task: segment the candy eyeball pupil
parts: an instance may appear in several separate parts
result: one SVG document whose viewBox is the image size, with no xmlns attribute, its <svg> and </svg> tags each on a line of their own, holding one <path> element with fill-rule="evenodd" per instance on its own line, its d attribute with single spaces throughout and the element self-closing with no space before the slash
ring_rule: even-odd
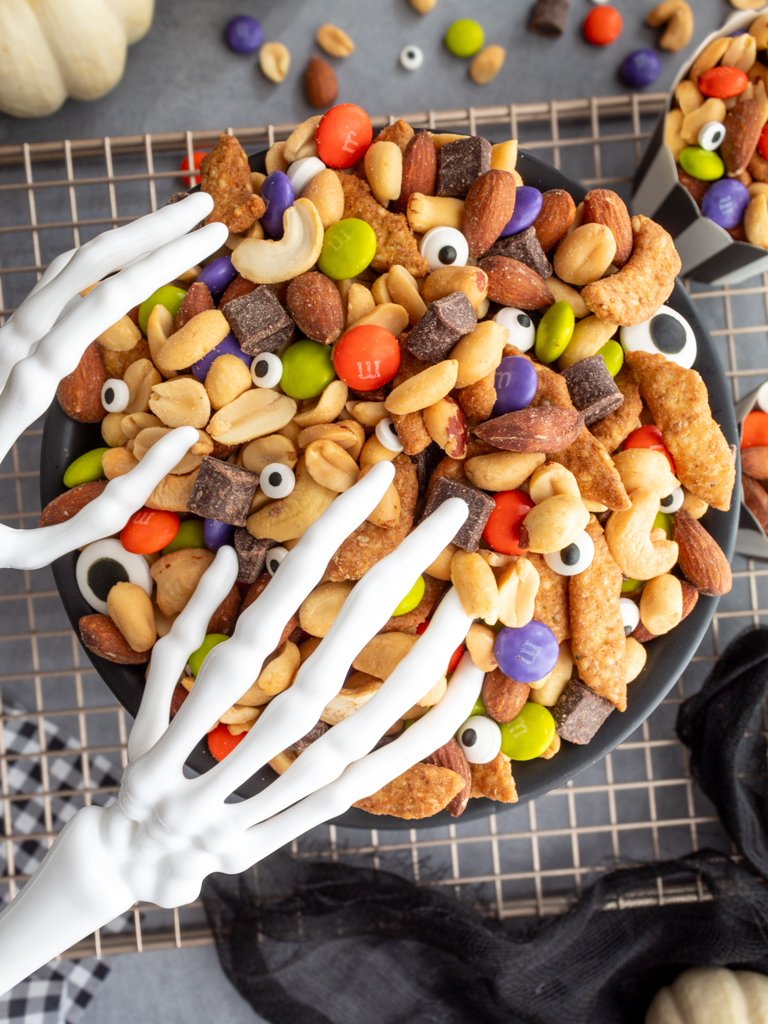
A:
<svg viewBox="0 0 768 1024">
<path fill-rule="evenodd" d="M 660 500 L 660 504 L 662 508 L 666 508 L 673 504 L 674 500 L 674 496 L 671 494 Z"/>
<path fill-rule="evenodd" d="M 273 486 L 277 487 L 282 481 L 282 475 L 278 472 L 274 472 L 269 475 L 269 483 Z"/>
<path fill-rule="evenodd" d="M 105 390 L 104 395 L 104 399 L 107 404 L 111 404 L 115 399 L 115 395 L 114 390 L 110 387 Z"/>
<path fill-rule="evenodd" d="M 561 550 L 560 555 L 561 559 L 565 565 L 571 566 L 576 564 L 579 560 L 581 552 L 577 544 L 573 543 Z"/>
<path fill-rule="evenodd" d="M 406 57 L 409 59 L 415 59 L 417 55 L 415 51 L 411 48 L 408 48 L 406 52 Z"/>
<path fill-rule="evenodd" d="M 531 321 L 529 317 L 523 313 L 517 314 L 517 319 L 518 323 L 522 328 L 526 329 L 531 326 Z"/>
<path fill-rule="evenodd" d="M 110 590 L 117 582 L 129 582 L 129 574 L 125 567 L 115 559 L 107 558 L 101 558 L 94 561 L 88 569 L 87 581 L 96 596 L 101 600 L 106 601 Z"/>
<path fill-rule="evenodd" d="M 466 746 L 471 747 L 475 745 L 477 741 L 477 733 L 475 730 L 470 728 L 465 730 L 462 735 L 462 743 Z"/>
<path fill-rule="evenodd" d="M 454 263 L 457 257 L 456 249 L 452 246 L 446 245 L 439 250 L 438 257 L 441 263 L 448 265 Z"/>
<path fill-rule="evenodd" d="M 266 375 L 269 368 L 268 364 L 266 360 L 261 360 L 257 362 L 255 369 L 256 376 L 262 377 Z"/>
<path fill-rule="evenodd" d="M 676 319 L 666 314 L 662 313 L 652 319 L 650 326 L 650 332 L 652 340 L 660 352 L 672 354 L 682 351 L 686 342 L 686 332 L 684 326 Z"/>
</svg>

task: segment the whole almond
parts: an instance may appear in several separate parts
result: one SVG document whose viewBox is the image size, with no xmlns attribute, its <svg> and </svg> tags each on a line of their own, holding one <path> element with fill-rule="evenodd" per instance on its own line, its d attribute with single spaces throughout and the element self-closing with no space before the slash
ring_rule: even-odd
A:
<svg viewBox="0 0 768 1024">
<path fill-rule="evenodd" d="M 744 503 L 761 525 L 764 531 L 768 532 L 768 493 L 764 487 L 751 477 L 744 474 L 742 478 L 742 493 Z"/>
<path fill-rule="evenodd" d="M 604 189 L 595 189 L 587 193 L 584 200 L 581 224 L 598 223 L 608 227 L 615 239 L 616 247 L 613 263 L 619 268 L 623 267 L 631 256 L 633 247 L 633 235 L 630 216 L 624 201 L 612 190 Z"/>
<path fill-rule="evenodd" d="M 311 56 L 305 71 L 305 84 L 308 101 L 314 108 L 324 108 L 333 104 L 338 94 L 338 84 L 334 70 L 326 61 L 316 56 Z"/>
<path fill-rule="evenodd" d="M 492 256 L 481 260 L 478 265 L 486 273 L 488 280 L 488 290 L 487 295 L 490 300 L 506 306 L 513 306 L 525 310 L 535 310 L 552 305 L 555 300 L 544 279 L 529 267 L 517 260 L 502 256 Z"/>
<path fill-rule="evenodd" d="M 42 511 L 39 519 L 38 526 L 43 527 L 66 522 L 102 493 L 107 485 L 107 480 L 99 480 L 81 484 L 66 491 L 50 502 Z"/>
<path fill-rule="evenodd" d="M 133 651 L 110 617 L 102 614 L 91 614 L 80 618 L 78 626 L 82 643 L 90 652 L 104 659 L 118 664 L 135 665 L 144 664 L 150 660 L 151 650 L 140 652 Z"/>
<path fill-rule="evenodd" d="M 467 240 L 471 257 L 478 258 L 487 251 L 500 235 L 512 216 L 515 208 L 516 190 L 515 178 L 508 171 L 492 169 L 479 176 L 470 187 L 465 199 L 462 221 L 462 230 Z"/>
<path fill-rule="evenodd" d="M 97 344 L 93 341 L 85 350 L 75 370 L 60 381 L 56 392 L 56 396 L 63 411 L 74 420 L 85 423 L 99 423 L 107 414 L 101 400 L 101 390 L 108 377 Z"/>
<path fill-rule="evenodd" d="M 573 198 L 567 191 L 560 189 L 552 189 L 543 193 L 541 210 L 533 225 L 541 247 L 546 252 L 553 248 L 567 233 L 574 220 L 576 208 Z"/>
<path fill-rule="evenodd" d="M 450 769 L 462 777 L 465 783 L 464 788 L 447 804 L 447 809 L 452 816 L 457 817 L 463 812 L 467 805 L 471 790 L 471 772 L 468 761 L 456 739 L 452 737 L 449 741 L 424 760 L 424 764 L 431 764 Z"/>
<path fill-rule="evenodd" d="M 206 629 L 206 634 L 216 633 L 231 636 L 234 631 L 241 604 L 241 595 L 236 583 L 232 588 L 213 613 Z"/>
<path fill-rule="evenodd" d="M 519 713 L 526 702 L 530 691 L 530 686 L 507 677 L 498 667 L 492 672 L 486 674 L 482 685 L 481 696 L 487 714 L 498 723 L 505 723 L 512 721 Z"/>
<path fill-rule="evenodd" d="M 402 181 L 400 196 L 392 205 L 395 212 L 406 213 L 409 198 L 414 192 L 427 196 L 434 196 L 437 171 L 437 154 L 432 138 L 427 130 L 420 130 L 408 142 L 403 158 Z"/>
<path fill-rule="evenodd" d="M 764 480 L 768 479 L 768 447 L 757 446 L 742 450 L 741 455 L 741 466 L 744 473 L 758 480 Z"/>
<path fill-rule="evenodd" d="M 753 156 L 763 125 L 763 118 L 760 105 L 757 99 L 741 99 L 726 116 L 725 121 L 726 136 L 721 146 L 721 154 L 729 176 L 734 177 L 746 170 Z"/>
<path fill-rule="evenodd" d="M 681 509 L 674 514 L 673 538 L 679 547 L 679 567 L 688 581 L 701 593 L 707 596 L 717 596 L 730 592 L 732 585 L 731 568 L 720 547 L 701 524 L 687 512 Z"/>
<path fill-rule="evenodd" d="M 552 453 L 561 451 L 570 446 L 579 434 L 583 425 L 583 416 L 576 409 L 552 406 L 542 406 L 511 412 L 480 423 L 475 428 L 475 436 L 503 450 L 518 452 Z"/>
<path fill-rule="evenodd" d="M 344 311 L 340 293 L 331 279 L 318 271 L 310 271 L 293 278 L 287 287 L 287 309 L 297 326 L 308 338 L 329 345 L 338 338 L 344 326 Z"/>
</svg>

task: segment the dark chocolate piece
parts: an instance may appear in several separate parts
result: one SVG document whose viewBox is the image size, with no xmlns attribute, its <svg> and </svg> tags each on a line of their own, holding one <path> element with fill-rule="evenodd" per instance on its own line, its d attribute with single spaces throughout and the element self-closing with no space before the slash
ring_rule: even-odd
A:
<svg viewBox="0 0 768 1024">
<path fill-rule="evenodd" d="M 445 455 L 445 451 L 434 441 L 417 454 L 409 456 L 416 467 L 418 488 L 420 496 L 426 491 L 432 472 Z"/>
<path fill-rule="evenodd" d="M 479 136 L 470 136 L 442 145 L 437 154 L 436 196 L 464 198 L 475 180 L 490 169 L 491 145 L 487 139 Z"/>
<path fill-rule="evenodd" d="M 187 505 L 188 510 L 202 517 L 214 519 L 237 526 L 245 526 L 251 503 L 259 483 L 258 475 L 247 470 L 208 456 L 204 456 L 195 481 L 192 493 Z"/>
<path fill-rule="evenodd" d="M 445 477 L 440 477 L 436 481 L 425 507 L 421 522 L 447 500 L 454 497 L 462 498 L 470 508 L 467 519 L 453 538 L 453 543 L 467 552 L 476 552 L 479 548 L 483 530 L 489 517 L 495 506 L 493 499 L 488 495 L 472 487 Z"/>
<path fill-rule="evenodd" d="M 465 293 L 458 291 L 441 298 L 432 303 L 419 321 L 409 333 L 403 343 L 403 347 L 423 362 L 434 364 L 445 359 L 461 337 L 469 333 L 476 327 L 477 319 L 474 309 Z"/>
<path fill-rule="evenodd" d="M 313 743 L 328 731 L 330 726 L 321 720 L 302 737 L 293 743 L 294 752 L 298 755 L 308 748 Z"/>
<path fill-rule="evenodd" d="M 235 532 L 234 539 L 234 545 L 238 558 L 239 567 L 237 581 L 242 583 L 251 584 L 265 571 L 266 557 L 270 548 L 275 546 L 276 542 L 270 539 L 258 539 L 254 537 L 243 527 L 239 527 Z"/>
<path fill-rule="evenodd" d="M 534 226 L 532 225 L 523 231 L 509 236 L 499 238 L 482 257 L 501 256 L 514 259 L 528 266 L 544 279 L 551 277 L 553 272 L 553 268 L 539 242 Z"/>
<path fill-rule="evenodd" d="M 528 25 L 529 31 L 547 37 L 556 37 L 561 35 L 564 31 L 570 6 L 569 0 L 537 0 L 531 12 Z"/>
<path fill-rule="evenodd" d="M 551 711 L 556 723 L 556 732 L 564 739 L 576 744 L 586 744 L 590 742 L 607 717 L 614 709 L 614 704 L 591 690 L 580 681 L 574 679 L 568 682 L 564 691 Z"/>
<path fill-rule="evenodd" d="M 263 285 L 245 295 L 227 302 L 222 310 L 243 351 L 247 354 L 254 356 L 261 352 L 275 352 L 284 344 L 292 340 L 294 332 L 294 323 L 285 311 L 269 286 Z"/>
<path fill-rule="evenodd" d="M 578 361 L 563 371 L 562 375 L 566 382 L 571 400 L 576 408 L 583 414 L 585 424 L 589 426 L 618 409 L 624 403 L 624 397 L 607 368 L 604 358 L 599 353 Z"/>
</svg>

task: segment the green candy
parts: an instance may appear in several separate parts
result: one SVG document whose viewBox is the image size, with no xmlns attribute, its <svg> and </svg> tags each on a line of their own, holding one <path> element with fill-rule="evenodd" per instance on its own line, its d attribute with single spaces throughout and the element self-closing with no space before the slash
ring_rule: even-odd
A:
<svg viewBox="0 0 768 1024">
<path fill-rule="evenodd" d="M 198 675 L 204 660 L 208 653 L 217 645 L 229 639 L 228 635 L 216 633 L 206 635 L 201 646 L 189 656 L 188 661 L 191 671 L 194 676 Z"/>
<path fill-rule="evenodd" d="M 396 607 L 392 614 L 393 616 L 399 616 L 409 612 L 418 606 L 425 592 L 425 582 L 423 576 L 419 576 L 413 586 Z"/>
<path fill-rule="evenodd" d="M 486 710 L 481 697 L 478 697 L 472 710 L 469 717 L 479 715 L 483 715 L 487 714 Z"/>
<path fill-rule="evenodd" d="M 65 487 L 72 488 L 81 484 L 106 478 L 101 461 L 104 453 L 111 450 L 107 447 L 100 447 L 85 453 L 69 465 L 64 474 L 63 481 Z"/>
<path fill-rule="evenodd" d="M 602 355 L 611 376 L 615 378 L 622 366 L 624 361 L 624 352 L 622 346 L 616 340 L 610 340 L 599 350 L 598 354 Z"/>
<path fill-rule="evenodd" d="M 161 287 L 154 292 L 140 305 L 138 317 L 139 326 L 144 334 L 146 334 L 149 316 L 156 305 L 163 305 L 174 318 L 186 294 L 185 290 L 175 286 L 167 285 Z"/>
<path fill-rule="evenodd" d="M 334 280 L 342 280 L 352 278 L 359 274 L 369 266 L 376 252 L 377 245 L 375 232 L 367 222 L 357 218 L 346 218 L 329 227 L 324 234 L 322 248 L 317 264 L 319 270 Z"/>
<path fill-rule="evenodd" d="M 189 519 L 181 522 L 177 533 L 173 540 L 165 547 L 161 550 L 163 554 L 168 554 L 178 549 L 193 548 L 206 548 L 203 530 L 203 522 L 198 519 Z"/>
<path fill-rule="evenodd" d="M 542 363 L 548 364 L 553 362 L 561 356 L 570 342 L 574 331 L 575 319 L 573 309 L 570 304 L 564 301 L 558 301 L 548 309 L 542 318 L 536 331 L 535 354 Z"/>
<path fill-rule="evenodd" d="M 476 21 L 468 19 L 462 19 L 453 23 L 449 28 L 445 37 L 445 44 L 450 53 L 457 57 L 466 58 L 473 56 L 482 48 L 484 40 L 484 33 L 482 27 Z"/>
<path fill-rule="evenodd" d="M 319 396 L 323 391 L 336 377 L 332 361 L 331 346 L 305 339 L 290 346 L 282 356 L 283 369 L 280 386 L 286 394 L 297 400 L 310 399 Z"/>
<path fill-rule="evenodd" d="M 660 528 L 664 531 L 668 540 L 673 539 L 673 515 L 660 511 L 656 516 L 653 523 L 653 528 Z"/>
<path fill-rule="evenodd" d="M 644 581 L 638 580 L 631 578 L 627 578 L 623 580 L 621 587 L 621 593 L 623 594 L 635 592 L 643 586 Z"/>
<path fill-rule="evenodd" d="M 725 170 L 724 162 L 716 152 L 706 150 L 698 146 L 688 146 L 682 150 L 679 156 L 679 162 L 683 170 L 698 180 L 709 181 L 717 180 L 723 177 Z"/>
<path fill-rule="evenodd" d="M 502 736 L 501 751 L 513 760 L 529 760 L 541 756 L 551 744 L 555 731 L 555 722 L 551 713 L 546 707 L 535 703 L 527 702 L 512 722 L 499 724 Z"/>
</svg>

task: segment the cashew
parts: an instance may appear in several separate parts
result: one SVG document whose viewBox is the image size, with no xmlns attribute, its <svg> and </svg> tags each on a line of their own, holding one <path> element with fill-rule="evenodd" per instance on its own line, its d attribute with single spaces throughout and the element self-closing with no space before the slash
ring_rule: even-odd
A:
<svg viewBox="0 0 768 1024">
<path fill-rule="evenodd" d="M 335 725 L 347 718 L 373 697 L 383 684 L 380 680 L 364 672 L 358 672 L 349 678 L 342 689 L 326 706 L 320 715 L 320 720 L 330 725 Z"/>
<path fill-rule="evenodd" d="M 319 517 L 336 497 L 336 493 L 316 483 L 306 468 L 305 461 L 300 459 L 296 469 L 296 484 L 293 491 L 285 498 L 270 503 L 248 518 L 246 525 L 250 533 L 258 539 L 270 538 L 280 543 L 301 537 L 309 526 Z"/>
<path fill-rule="evenodd" d="M 268 150 L 265 157 L 265 167 L 268 175 L 278 170 L 285 173 L 288 167 L 288 162 L 284 155 L 285 141 L 279 141 L 272 144 Z M 262 69 L 267 77 L 274 81 L 276 80 L 266 70 L 264 61 L 265 51 L 270 52 L 268 47 L 275 46 L 281 46 L 282 44 L 268 44 L 260 50 L 260 61 Z"/>
<path fill-rule="evenodd" d="M 182 611 L 194 592 L 202 576 L 213 560 L 214 556 L 213 552 L 200 548 L 183 548 L 161 556 L 153 565 L 150 571 L 156 585 L 156 599 L 158 607 L 167 616 L 175 615 Z"/>
<path fill-rule="evenodd" d="M 456 545 L 449 543 L 426 569 L 425 573 L 436 579 L 447 582 L 451 580 L 450 567 L 453 556 L 458 550 Z"/>
<path fill-rule="evenodd" d="M 299 198 L 285 211 L 283 219 L 284 236 L 279 240 L 245 239 L 232 253 L 232 264 L 244 278 L 257 283 L 275 283 L 289 280 L 309 270 L 316 263 L 321 251 L 323 238 L 323 228 L 318 211 L 309 199 Z"/>
<path fill-rule="evenodd" d="M 296 412 L 296 402 L 287 396 L 266 388 L 255 388 L 246 392 L 230 403 L 217 411 L 211 419 L 207 429 L 211 437 L 223 444 L 237 444 L 276 432 L 290 422 Z"/>
<path fill-rule="evenodd" d="M 586 527 L 589 521 L 590 515 L 580 500 L 569 494 L 555 494 L 536 505 L 526 516 L 523 522 L 528 535 L 528 543 L 530 551 L 544 554 L 559 551 L 571 544 Z"/>
<path fill-rule="evenodd" d="M 664 142 L 669 148 L 675 160 L 677 161 L 681 152 L 687 145 L 683 139 L 681 133 L 684 116 L 682 109 L 675 108 L 668 112 L 665 119 Z"/>
<path fill-rule="evenodd" d="M 617 453 L 613 459 L 627 493 L 642 488 L 656 492 L 660 498 L 668 497 L 680 483 L 671 471 L 666 456 L 661 452 L 650 449 L 630 448 Z"/>
<path fill-rule="evenodd" d="M 290 641 L 285 641 L 275 654 L 267 659 L 257 679 L 240 699 L 238 703 L 247 706 L 258 706 L 266 703 L 274 696 L 291 686 L 294 680 L 300 664 L 300 657 L 298 647 Z"/>
<path fill-rule="evenodd" d="M 242 467 L 260 475 L 267 465 L 276 462 L 294 468 L 298 459 L 296 447 L 289 439 L 277 434 L 272 434 L 252 441 L 243 448 L 241 454 Z"/>
<path fill-rule="evenodd" d="M 299 621 L 302 629 L 313 636 L 321 638 L 326 635 L 341 609 L 343 604 L 351 592 L 354 584 L 350 582 L 329 582 L 319 586 L 306 597 L 299 610 Z"/>
<path fill-rule="evenodd" d="M 499 666 L 494 655 L 494 646 L 496 638 L 495 632 L 488 626 L 475 622 L 470 626 L 466 639 L 466 645 L 474 664 L 484 672 L 492 672 Z"/>
<path fill-rule="evenodd" d="M 299 427 L 304 428 L 317 424 L 333 422 L 341 413 L 347 401 L 348 393 L 348 387 L 342 380 L 333 380 L 323 391 L 316 401 L 293 417 L 294 421 Z"/>
<path fill-rule="evenodd" d="M 110 589 L 107 599 L 109 615 L 133 651 L 143 652 L 152 648 L 157 638 L 152 602 L 149 596 L 141 586 L 127 582 L 118 582 Z"/>
<path fill-rule="evenodd" d="M 560 642 L 558 659 L 554 667 L 546 677 L 531 684 L 530 700 L 547 707 L 551 707 L 556 704 L 571 677 L 573 668 L 573 660 L 569 641 Z"/>
<path fill-rule="evenodd" d="M 466 461 L 464 468 L 467 478 L 475 487 L 494 492 L 518 489 L 534 470 L 545 462 L 547 456 L 539 453 L 493 452 L 486 455 L 479 455 Z"/>
<path fill-rule="evenodd" d="M 450 353 L 450 358 L 459 362 L 455 388 L 463 388 L 477 382 L 497 368 L 501 360 L 504 348 L 509 338 L 509 331 L 494 321 L 490 320 L 479 323 L 475 329 L 462 337 Z"/>
<path fill-rule="evenodd" d="M 517 628 L 527 625 L 533 618 L 535 601 L 539 586 L 539 575 L 532 563 L 527 558 L 520 558 L 501 571 L 497 578 L 499 598 L 499 618 L 505 626 Z"/>
<path fill-rule="evenodd" d="M 662 536 L 652 536 L 651 532 L 654 520 L 660 508 L 660 501 L 657 493 L 640 487 L 630 494 L 631 509 L 613 512 L 605 527 L 605 537 L 612 555 L 626 577 L 642 580 L 648 580 L 668 572 L 677 561 L 678 545 Z"/>
<path fill-rule="evenodd" d="M 691 39 L 694 25 L 693 13 L 689 4 L 684 0 L 665 0 L 649 12 L 646 20 L 649 27 L 657 27 L 666 24 L 665 30 L 658 42 L 659 47 L 671 52 L 676 52 L 687 46 Z"/>
<path fill-rule="evenodd" d="M 685 142 L 692 145 L 696 144 L 700 130 L 706 124 L 712 121 L 724 122 L 727 111 L 724 102 L 717 98 L 709 98 L 705 103 L 685 115 L 680 130 L 680 135 Z"/>
<path fill-rule="evenodd" d="M 210 417 L 211 405 L 206 388 L 192 377 L 180 377 L 154 385 L 151 390 L 148 401 L 149 407 L 164 425 L 172 428 L 189 425 L 198 428 L 205 428 Z M 236 360 L 244 371 L 245 367 L 241 360 Z"/>
<path fill-rule="evenodd" d="M 418 640 L 418 637 L 398 632 L 391 632 L 374 636 L 359 653 L 353 661 L 353 667 L 359 671 L 368 673 L 378 679 L 386 680 Z"/>
<path fill-rule="evenodd" d="M 534 470 L 529 481 L 529 495 L 532 501 L 537 504 L 556 494 L 567 494 L 580 499 L 579 486 L 574 475 L 565 467 L 557 463 L 545 463 Z"/>
<path fill-rule="evenodd" d="M 675 97 L 684 116 L 694 110 L 699 108 L 704 102 L 704 98 L 696 83 L 688 79 L 684 79 L 675 87 Z"/>
<path fill-rule="evenodd" d="M 480 555 L 459 550 L 454 555 L 451 562 L 451 579 L 466 615 L 471 618 L 482 618 L 491 623 L 496 622 L 499 616 L 499 592 L 492 569 Z"/>
<path fill-rule="evenodd" d="M 641 623 L 655 636 L 663 635 L 678 625 L 682 618 L 683 600 L 681 583 L 678 578 L 667 573 L 648 580 L 641 594 L 639 607 Z"/>
<path fill-rule="evenodd" d="M 645 665 L 647 658 L 646 646 L 630 636 L 626 638 L 625 652 L 626 672 L 626 682 L 630 683 L 639 675 Z"/>
</svg>

